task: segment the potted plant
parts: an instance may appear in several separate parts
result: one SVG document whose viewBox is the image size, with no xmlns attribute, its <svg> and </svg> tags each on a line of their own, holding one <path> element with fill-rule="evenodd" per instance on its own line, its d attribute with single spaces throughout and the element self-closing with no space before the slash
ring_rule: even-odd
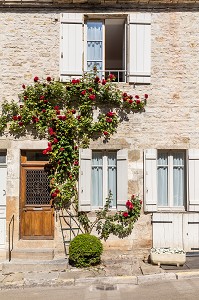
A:
<svg viewBox="0 0 199 300">
<path fill-rule="evenodd" d="M 157 264 L 159 267 L 161 264 L 170 265 L 178 265 L 176 266 L 184 265 L 184 264 L 186 261 L 186 254 L 184 250 L 182 249 L 172 248 L 168 247 L 170 248 L 152 248 L 150 254 L 150 259 L 152 264 Z"/>
</svg>

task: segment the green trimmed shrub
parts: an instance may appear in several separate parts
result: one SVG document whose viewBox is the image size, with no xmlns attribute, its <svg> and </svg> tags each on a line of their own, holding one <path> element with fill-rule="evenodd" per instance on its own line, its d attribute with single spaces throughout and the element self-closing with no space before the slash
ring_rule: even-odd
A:
<svg viewBox="0 0 199 300">
<path fill-rule="evenodd" d="M 77 267 L 88 267 L 90 266 L 99 264 L 101 260 L 101 255 L 103 250 L 103 246 L 101 242 L 96 236 L 88 234 L 80 234 L 75 237 L 71 242 L 69 248 L 69 263 L 74 266 Z"/>
</svg>

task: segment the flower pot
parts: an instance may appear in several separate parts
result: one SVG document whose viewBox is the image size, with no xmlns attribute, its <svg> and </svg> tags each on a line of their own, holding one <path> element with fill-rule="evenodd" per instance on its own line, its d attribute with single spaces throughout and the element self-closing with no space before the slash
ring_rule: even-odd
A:
<svg viewBox="0 0 199 300">
<path fill-rule="evenodd" d="M 184 253 L 155 253 L 151 252 L 150 257 L 152 265 L 153 264 L 155 264 L 159 266 L 162 264 L 167 265 L 174 265 L 179 266 L 184 265 L 184 264 L 186 261 L 186 254 Z"/>
</svg>

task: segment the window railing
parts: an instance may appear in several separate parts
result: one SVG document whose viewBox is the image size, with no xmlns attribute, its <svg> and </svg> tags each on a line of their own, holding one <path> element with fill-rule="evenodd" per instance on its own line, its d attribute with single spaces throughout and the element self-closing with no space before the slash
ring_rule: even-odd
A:
<svg viewBox="0 0 199 300">
<path fill-rule="evenodd" d="M 100 78 L 101 79 L 105 79 L 111 74 L 113 74 L 114 75 L 116 79 L 115 78 L 115 82 L 122 82 L 126 83 L 127 81 L 127 70 L 108 69 L 104 70 L 97 70 L 97 74 Z M 93 72 L 91 71 L 86 71 L 89 72 Z"/>
</svg>

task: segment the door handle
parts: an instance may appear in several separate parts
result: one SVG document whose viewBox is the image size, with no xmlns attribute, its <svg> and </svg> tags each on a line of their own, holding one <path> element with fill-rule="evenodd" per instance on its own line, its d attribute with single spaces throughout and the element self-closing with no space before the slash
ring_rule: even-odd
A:
<svg viewBox="0 0 199 300">
<path fill-rule="evenodd" d="M 7 195 L 6 194 L 6 190 L 3 190 L 3 196 Z"/>
</svg>

